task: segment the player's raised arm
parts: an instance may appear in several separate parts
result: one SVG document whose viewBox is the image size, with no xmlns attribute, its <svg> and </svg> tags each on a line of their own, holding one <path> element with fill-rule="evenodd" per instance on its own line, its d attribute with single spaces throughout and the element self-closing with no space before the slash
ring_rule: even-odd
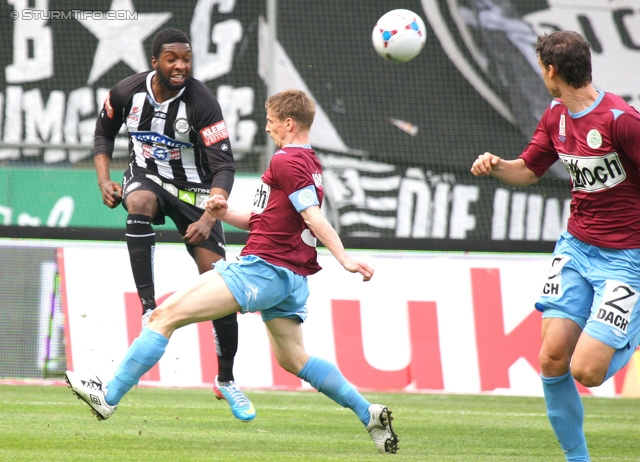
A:
<svg viewBox="0 0 640 462">
<path fill-rule="evenodd" d="M 482 177 L 490 175 L 507 184 L 515 186 L 524 186 L 536 183 L 539 179 L 525 164 L 524 159 L 504 160 L 497 156 L 488 152 L 479 155 L 471 167 L 471 173 L 478 177 Z"/>
<path fill-rule="evenodd" d="M 338 235 L 331 225 L 322 214 L 318 206 L 312 206 L 302 211 L 301 215 L 313 233 L 325 246 L 347 271 L 354 273 L 360 273 L 363 277 L 363 281 L 368 281 L 373 277 L 374 270 L 365 263 L 354 259 L 348 256 Z"/>
</svg>

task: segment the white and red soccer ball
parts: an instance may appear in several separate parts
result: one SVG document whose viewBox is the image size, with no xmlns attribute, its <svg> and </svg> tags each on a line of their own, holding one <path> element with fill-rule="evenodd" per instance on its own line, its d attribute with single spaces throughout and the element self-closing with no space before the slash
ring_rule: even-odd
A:
<svg viewBox="0 0 640 462">
<path fill-rule="evenodd" d="M 372 32 L 372 43 L 375 50 L 382 58 L 398 63 L 403 63 L 411 60 L 417 56 L 423 48 L 426 42 L 427 31 L 424 23 L 420 16 L 410 10 L 402 9 L 395 9 L 384 14 L 378 21 Z"/>
</svg>

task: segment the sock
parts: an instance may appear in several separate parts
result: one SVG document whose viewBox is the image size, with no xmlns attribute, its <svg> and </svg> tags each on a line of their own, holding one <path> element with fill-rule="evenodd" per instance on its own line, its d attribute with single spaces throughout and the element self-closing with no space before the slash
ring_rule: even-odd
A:
<svg viewBox="0 0 640 462">
<path fill-rule="evenodd" d="M 151 217 L 137 214 L 128 214 L 126 222 L 126 240 L 130 258 L 130 262 L 134 280 L 142 305 L 142 310 L 143 314 L 147 309 L 155 309 L 155 294 L 153 272 L 153 258 L 155 246 L 155 234 L 151 225 Z"/>
<path fill-rule="evenodd" d="M 168 339 L 162 335 L 148 328 L 144 328 L 139 337 L 134 340 L 114 376 L 107 384 L 107 394 L 104 400 L 110 405 L 116 405 L 129 390 L 138 383 L 141 377 L 155 365 L 164 354 Z"/>
<path fill-rule="evenodd" d="M 569 370 L 565 375 L 558 377 L 547 377 L 541 376 L 549 421 L 562 448 L 568 461 L 576 462 L 580 461 L 585 462 L 590 461 L 583 429 L 584 409 L 574 380 Z"/>
<path fill-rule="evenodd" d="M 351 409 L 365 426 L 369 425 L 370 416 L 368 410 L 370 404 L 344 377 L 337 367 L 326 360 L 316 357 L 311 357 L 299 372 L 298 377 L 310 383 L 314 388 L 342 406 Z"/>
<path fill-rule="evenodd" d="M 627 364 L 636 350 L 637 340 L 636 342 L 627 344 L 626 346 L 622 348 L 617 350 L 614 354 L 605 377 L 604 381 L 608 380 L 608 379 L 614 375 Z"/>
<path fill-rule="evenodd" d="M 233 373 L 233 368 L 235 356 L 237 352 L 238 342 L 238 325 L 236 312 L 212 321 L 216 345 L 216 349 L 218 364 L 218 382 L 227 382 L 235 380 Z"/>
</svg>

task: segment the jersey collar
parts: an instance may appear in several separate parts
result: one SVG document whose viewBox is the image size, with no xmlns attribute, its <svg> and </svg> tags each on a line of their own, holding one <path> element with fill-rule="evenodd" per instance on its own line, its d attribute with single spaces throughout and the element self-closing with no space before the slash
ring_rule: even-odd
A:
<svg viewBox="0 0 640 462">
<path fill-rule="evenodd" d="M 182 88 L 180 90 L 174 97 L 162 103 L 158 103 L 155 99 L 153 93 L 152 86 L 151 82 L 154 75 L 155 75 L 156 71 L 154 70 L 148 74 L 146 79 L 147 91 L 147 98 L 149 102 L 156 110 L 160 108 L 163 104 L 167 104 L 173 101 L 181 96 L 185 89 L 186 85 Z"/>
</svg>

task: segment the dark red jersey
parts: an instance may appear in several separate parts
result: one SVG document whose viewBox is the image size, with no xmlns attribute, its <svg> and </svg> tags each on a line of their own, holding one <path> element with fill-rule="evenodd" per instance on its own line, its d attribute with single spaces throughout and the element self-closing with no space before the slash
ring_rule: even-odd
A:
<svg viewBox="0 0 640 462">
<path fill-rule="evenodd" d="M 293 146 L 289 145 L 277 151 L 272 158 L 268 168 L 261 178 L 262 182 L 256 193 L 250 220 L 250 230 L 249 237 L 241 255 L 255 255 L 274 265 L 285 267 L 300 275 L 306 276 L 318 272 L 321 268 L 317 261 L 316 240 L 300 214 L 302 210 L 314 205 L 321 205 L 324 193 L 322 183 L 322 166 L 310 146 Z"/>
<path fill-rule="evenodd" d="M 589 109 L 572 115 L 560 99 L 555 99 L 546 110 L 541 119 L 531 141 L 520 156 L 528 167 L 540 178 L 559 157 L 571 176 L 572 193 L 571 210 L 567 230 L 578 239 L 593 245 L 608 248 L 640 248 L 640 114 L 620 97 L 610 93 L 601 92 L 598 99 Z"/>
</svg>

